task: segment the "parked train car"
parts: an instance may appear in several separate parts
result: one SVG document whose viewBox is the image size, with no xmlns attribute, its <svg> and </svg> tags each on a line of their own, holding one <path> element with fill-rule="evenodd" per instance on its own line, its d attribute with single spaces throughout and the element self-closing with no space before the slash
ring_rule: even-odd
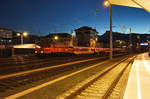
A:
<svg viewBox="0 0 150 99">
<path fill-rule="evenodd" d="M 52 42 L 45 41 L 44 42 L 40 42 L 36 44 L 38 45 L 35 47 L 35 54 L 38 55 L 51 55 L 55 54 L 55 55 L 74 54 L 78 55 L 81 54 L 95 54 L 99 55 L 109 53 L 110 51 L 110 49 L 108 48 L 102 48 L 86 47 L 81 47 L 77 46 L 71 47 L 63 45 L 59 45 L 51 43 Z M 119 48 L 114 48 L 113 51 L 116 52 L 120 52 L 123 50 Z"/>
</svg>

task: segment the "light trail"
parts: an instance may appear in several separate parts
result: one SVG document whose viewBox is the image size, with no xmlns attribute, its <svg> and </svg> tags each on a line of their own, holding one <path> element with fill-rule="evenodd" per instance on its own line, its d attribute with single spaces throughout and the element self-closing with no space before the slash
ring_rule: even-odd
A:
<svg viewBox="0 0 150 99">
<path fill-rule="evenodd" d="M 133 95 L 134 97 L 137 97 L 137 92 L 134 91 L 132 92 L 130 89 L 132 89 L 132 88 L 137 88 L 137 84 L 135 85 L 135 82 L 137 82 L 137 77 L 134 76 L 137 76 L 137 75 L 135 75 L 135 72 L 136 72 L 135 69 L 136 69 L 136 58 L 131 68 L 130 74 L 129 74 L 128 83 L 127 83 L 127 87 L 125 91 L 124 96 L 123 96 L 123 99 L 132 99 Z M 134 83 L 134 85 L 131 85 L 131 83 Z M 133 76 L 135 77 L 133 80 Z M 133 89 L 134 90 L 134 89 Z M 131 95 L 132 95 L 132 96 Z M 131 97 L 131 98 L 130 98 Z"/>
<path fill-rule="evenodd" d="M 150 71 L 150 67 L 149 63 L 150 59 L 147 55 L 147 53 L 143 54 L 138 55 L 138 56 L 135 60 L 131 69 L 131 71 L 128 82 L 129 82 L 126 89 L 124 96 L 124 99 L 147 99 L 147 96 L 148 98 L 150 94 L 149 93 L 150 85 L 149 87 L 150 82 L 149 84 L 150 80 L 149 77 Z M 147 72 L 148 70 L 148 74 Z M 130 78 L 131 76 L 131 80 Z M 134 67 L 136 68 L 133 68 Z"/>
<path fill-rule="evenodd" d="M 139 60 L 137 60 L 136 63 L 136 67 L 137 79 L 137 93 L 138 99 L 141 99 L 141 91 L 140 80 L 139 67 Z"/>
</svg>

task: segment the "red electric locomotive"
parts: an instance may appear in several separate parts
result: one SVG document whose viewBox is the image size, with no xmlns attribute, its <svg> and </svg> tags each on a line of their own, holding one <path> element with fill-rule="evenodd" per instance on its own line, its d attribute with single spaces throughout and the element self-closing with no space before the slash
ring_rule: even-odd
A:
<svg viewBox="0 0 150 99">
<path fill-rule="evenodd" d="M 38 55 L 53 55 L 51 54 L 59 55 L 64 54 L 62 55 L 67 54 L 99 54 L 104 53 L 102 54 L 107 53 L 109 53 L 110 49 L 108 48 L 102 48 L 86 47 L 71 47 L 64 45 L 60 45 L 53 43 L 49 41 L 42 41 L 38 42 L 36 47 L 35 50 L 35 54 Z M 113 51 L 121 51 L 121 49 L 119 48 L 114 48 Z"/>
</svg>

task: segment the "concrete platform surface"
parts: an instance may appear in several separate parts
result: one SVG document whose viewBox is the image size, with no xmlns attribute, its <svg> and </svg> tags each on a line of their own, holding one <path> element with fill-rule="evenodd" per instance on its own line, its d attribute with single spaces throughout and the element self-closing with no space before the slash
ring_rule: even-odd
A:
<svg viewBox="0 0 150 99">
<path fill-rule="evenodd" d="M 124 96 L 124 98 L 122 99 L 150 99 L 150 56 L 149 58 L 148 53 L 146 53 L 138 55 L 134 62 L 132 67 L 131 70 L 128 81 L 126 89 Z"/>
</svg>

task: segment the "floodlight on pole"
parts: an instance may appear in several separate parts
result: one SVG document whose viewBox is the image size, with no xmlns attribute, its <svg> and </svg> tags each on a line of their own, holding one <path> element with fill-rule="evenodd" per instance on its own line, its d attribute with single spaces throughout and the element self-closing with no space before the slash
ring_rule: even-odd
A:
<svg viewBox="0 0 150 99">
<path fill-rule="evenodd" d="M 21 37 L 21 43 L 23 46 L 23 40 L 24 42 L 23 37 L 27 37 L 28 36 L 28 32 L 24 32 L 22 33 L 16 33 L 18 34 L 16 35 Z"/>
<path fill-rule="evenodd" d="M 25 37 L 29 35 L 28 34 L 27 32 L 23 32 L 23 36 Z"/>
<path fill-rule="evenodd" d="M 105 0 L 107 1 L 104 1 L 104 6 L 107 7 L 110 5 L 109 1 Z"/>
<path fill-rule="evenodd" d="M 17 36 L 21 36 L 21 34 L 19 33 L 17 33 Z"/>
</svg>

